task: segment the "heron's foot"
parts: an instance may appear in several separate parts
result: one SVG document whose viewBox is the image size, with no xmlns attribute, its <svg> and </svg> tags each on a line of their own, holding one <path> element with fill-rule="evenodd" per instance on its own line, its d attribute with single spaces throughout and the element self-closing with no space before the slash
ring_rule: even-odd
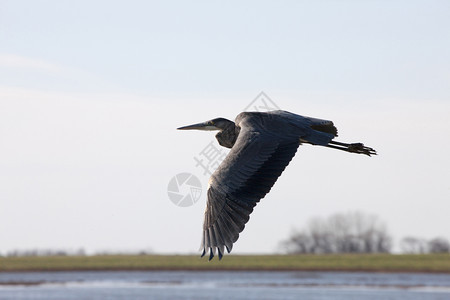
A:
<svg viewBox="0 0 450 300">
<path fill-rule="evenodd" d="M 375 150 L 372 148 L 364 146 L 364 144 L 360 143 L 350 143 L 348 147 L 348 151 L 350 152 L 368 155 L 368 156 L 375 155 L 377 154 Z"/>
<path fill-rule="evenodd" d="M 349 143 L 351 144 L 334 141 L 330 141 L 328 145 L 326 146 L 328 147 L 353 153 L 364 154 L 369 156 L 373 155 L 377 155 L 376 151 L 372 148 L 364 146 L 364 144 L 360 143 Z"/>
</svg>

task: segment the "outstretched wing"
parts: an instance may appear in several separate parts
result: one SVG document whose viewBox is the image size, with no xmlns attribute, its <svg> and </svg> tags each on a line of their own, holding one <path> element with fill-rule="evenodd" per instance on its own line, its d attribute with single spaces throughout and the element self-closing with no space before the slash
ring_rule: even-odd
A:
<svg viewBox="0 0 450 300">
<path fill-rule="evenodd" d="M 307 135 L 311 130 L 309 120 L 304 119 L 304 124 L 297 122 L 290 124 L 282 124 L 284 118 L 271 117 L 262 119 L 263 114 L 253 113 L 242 113 L 239 124 L 240 132 L 235 144 L 225 159 L 212 176 L 207 194 L 207 203 L 203 228 L 202 247 L 203 251 L 202 256 L 209 250 L 211 259 L 213 258 L 217 249 L 220 260 L 224 253 L 224 247 L 229 252 L 243 230 L 255 205 L 268 193 L 278 178 L 294 156 L 300 143 L 300 138 Z"/>
</svg>

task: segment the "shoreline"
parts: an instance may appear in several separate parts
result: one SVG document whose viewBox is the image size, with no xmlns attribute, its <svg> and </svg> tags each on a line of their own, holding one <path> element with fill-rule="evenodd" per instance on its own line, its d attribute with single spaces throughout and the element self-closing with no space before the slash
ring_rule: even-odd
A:
<svg viewBox="0 0 450 300">
<path fill-rule="evenodd" d="M 5 273 L 34 273 L 47 272 L 51 273 L 68 272 L 146 272 L 150 271 L 157 272 L 176 272 L 180 271 L 193 272 L 326 272 L 337 273 L 341 272 L 350 273 L 394 273 L 417 274 L 421 273 L 428 274 L 450 274 L 450 271 L 428 270 L 416 270 L 394 269 L 388 269 L 384 270 L 380 269 L 323 269 L 306 269 L 300 268 L 296 269 L 292 268 L 273 268 L 269 269 L 257 268 L 105 268 L 101 269 L 97 268 L 73 268 L 63 269 L 65 268 L 51 269 L 46 268 L 40 269 L 33 268 L 31 269 L 9 270 L 0 270 L 0 274 Z"/>
<path fill-rule="evenodd" d="M 209 261 L 205 258 L 201 258 L 197 255 L 154 255 L 108 255 L 86 256 L 41 256 L 19 257 L 0 257 L 0 273 L 9 272 L 68 272 L 97 271 L 101 272 L 116 271 L 263 271 L 284 272 L 288 271 L 321 272 L 361 272 L 384 273 L 427 273 L 450 274 L 450 254 L 401 255 L 395 254 L 343 254 L 321 255 L 230 255 L 226 256 L 220 261 L 216 259 Z"/>
</svg>

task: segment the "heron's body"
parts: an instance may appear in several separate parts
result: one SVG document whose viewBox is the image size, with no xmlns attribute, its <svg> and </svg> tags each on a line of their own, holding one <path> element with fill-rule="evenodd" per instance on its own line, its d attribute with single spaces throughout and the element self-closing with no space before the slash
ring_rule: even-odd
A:
<svg viewBox="0 0 450 300">
<path fill-rule="evenodd" d="M 300 143 L 305 143 L 324 146 L 349 152 L 371 155 L 376 153 L 372 148 L 366 147 L 360 143 L 348 144 L 332 141 L 337 135 L 337 130 L 331 121 L 301 116 L 284 111 L 274 111 L 270 112 L 244 112 L 238 115 L 234 122 L 221 118 L 189 126 L 182 127 L 178 129 L 220 130 L 216 137 L 220 145 L 231 149 L 228 155 L 211 177 L 207 195 L 208 199 L 203 228 L 202 249 L 204 254 L 209 250 L 211 259 L 217 251 L 220 259 L 225 249 L 229 252 L 243 230 L 255 205 L 266 195 L 294 156 Z"/>
</svg>

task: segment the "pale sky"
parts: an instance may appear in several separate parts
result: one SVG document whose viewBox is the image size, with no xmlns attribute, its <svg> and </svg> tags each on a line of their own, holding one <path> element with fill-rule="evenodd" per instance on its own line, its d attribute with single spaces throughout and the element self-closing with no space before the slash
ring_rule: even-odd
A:
<svg viewBox="0 0 450 300">
<path fill-rule="evenodd" d="M 85 249 L 91 253 L 105 250 L 126 251 L 149 249 L 159 253 L 196 253 L 200 244 L 208 178 L 193 160 L 212 140 L 216 143 L 213 132 L 181 132 L 175 128 L 221 116 L 233 120 L 262 90 L 281 108 L 298 114 L 333 120 L 339 131 L 339 142 L 363 142 L 379 151 L 379 156 L 371 158 L 313 146 L 303 146 L 271 191 L 257 206 L 232 253 L 266 253 L 279 250 L 278 243 L 313 217 L 356 210 L 377 215 L 385 221 L 396 242 L 406 235 L 428 238 L 442 236 L 450 239 L 450 32 L 450 1 L 444 1 L 117 1 L 0 1 L 0 255 L 14 249 Z M 185 208 L 177 207 L 168 199 L 167 186 L 172 177 L 183 172 L 193 173 L 203 184 L 202 196 L 195 205 Z"/>
</svg>

